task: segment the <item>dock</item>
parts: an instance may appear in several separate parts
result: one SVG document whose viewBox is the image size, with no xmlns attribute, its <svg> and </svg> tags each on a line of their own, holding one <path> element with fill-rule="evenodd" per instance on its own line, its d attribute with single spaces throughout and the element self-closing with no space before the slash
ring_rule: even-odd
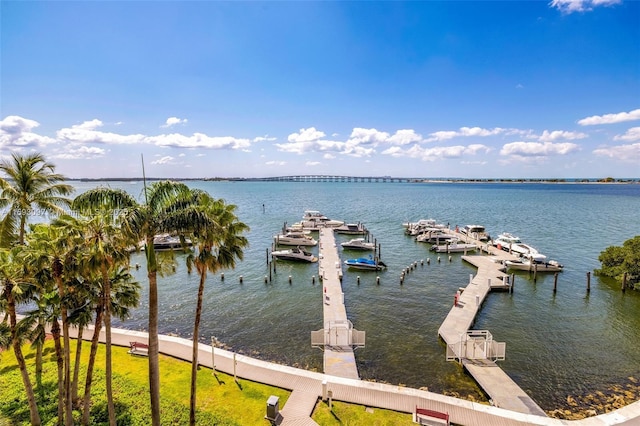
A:
<svg viewBox="0 0 640 426">
<path fill-rule="evenodd" d="M 354 329 L 347 317 L 342 288 L 342 263 L 339 257 L 334 234 L 332 228 L 321 228 L 319 238 L 319 274 L 323 287 L 323 314 L 324 326 L 323 330 L 312 332 L 312 344 L 324 347 L 324 374 L 354 379 L 359 379 L 353 348 L 354 344 L 364 340 L 364 333 Z"/>
<path fill-rule="evenodd" d="M 488 256 L 484 255 L 462 256 L 463 260 L 478 268 L 477 274 L 470 277 L 469 283 L 464 289 L 437 332 L 447 345 L 447 356 L 450 360 L 457 359 L 472 376 L 488 395 L 495 406 L 517 412 L 539 416 L 546 416 L 545 412 L 495 363 L 495 359 L 504 359 L 505 344 L 494 342 L 489 332 L 472 330 L 475 318 L 485 298 L 492 289 L 509 290 L 507 275 L 501 271 L 502 261 L 515 258 L 515 256 L 484 243 L 477 242 L 480 250 L 491 254 Z M 475 241 L 465 236 L 460 236 L 469 243 Z"/>
</svg>

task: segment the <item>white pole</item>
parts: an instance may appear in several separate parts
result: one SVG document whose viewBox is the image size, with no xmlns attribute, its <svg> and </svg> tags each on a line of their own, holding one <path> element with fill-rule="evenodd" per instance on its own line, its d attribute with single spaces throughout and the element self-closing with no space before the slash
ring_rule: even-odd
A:
<svg viewBox="0 0 640 426">
<path fill-rule="evenodd" d="M 212 356 L 212 370 L 213 368 L 212 374 L 215 374 L 216 367 L 215 364 L 215 338 L 213 335 L 211 338 Z"/>
</svg>

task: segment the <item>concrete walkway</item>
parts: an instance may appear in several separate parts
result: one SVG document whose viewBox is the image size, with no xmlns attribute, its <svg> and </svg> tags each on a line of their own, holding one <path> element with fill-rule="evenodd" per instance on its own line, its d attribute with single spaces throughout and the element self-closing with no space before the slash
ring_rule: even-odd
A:
<svg viewBox="0 0 640 426">
<path fill-rule="evenodd" d="M 456 424 L 470 426 L 508 426 L 533 425 L 556 426 L 605 426 L 620 425 L 631 426 L 640 424 L 640 401 L 610 413 L 578 421 L 568 421 L 521 413 L 421 390 L 328 375 L 264 361 L 216 348 L 215 353 L 216 370 L 234 375 L 234 358 L 236 362 L 235 370 L 238 377 L 294 391 L 282 410 L 283 418 L 282 424 L 316 424 L 310 418 L 313 408 L 309 403 L 315 394 L 316 401 L 323 398 L 323 382 L 326 382 L 326 389 L 332 391 L 335 400 L 411 413 L 418 407 L 449 413 L 451 421 Z M 186 339 L 170 336 L 160 335 L 159 340 L 159 349 L 161 353 L 187 361 L 191 360 L 192 341 Z M 147 342 L 147 333 L 118 329 L 112 329 L 112 340 L 115 345 L 128 346 L 131 341 Z M 212 346 L 199 344 L 199 363 L 206 367 L 212 368 Z M 70 334 L 76 338 L 76 330 L 72 329 Z M 91 332 L 87 331 L 84 335 L 89 340 Z M 104 343 L 104 331 L 100 338 Z M 302 418 L 307 411 L 306 419 Z"/>
</svg>

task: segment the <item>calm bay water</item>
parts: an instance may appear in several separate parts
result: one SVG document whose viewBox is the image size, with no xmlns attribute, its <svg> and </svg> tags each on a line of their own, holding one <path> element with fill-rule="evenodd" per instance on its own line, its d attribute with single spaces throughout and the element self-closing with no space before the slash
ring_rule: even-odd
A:
<svg viewBox="0 0 640 426">
<path fill-rule="evenodd" d="M 466 284 L 476 269 L 463 262 L 458 254 L 439 263 L 427 244 L 417 243 L 403 234 L 402 222 L 431 218 L 450 225 L 483 224 L 492 235 L 510 231 L 566 267 L 559 277 L 558 292 L 553 295 L 553 275 L 540 275 L 535 283 L 527 273 L 517 274 L 514 294 L 490 293 L 476 321 L 475 329 L 489 329 L 495 340 L 507 342 L 507 359 L 499 365 L 546 410 L 565 407 L 567 396 L 602 390 L 631 376 L 640 377 L 640 292 L 621 292 L 618 284 L 592 276 L 590 295 L 586 291 L 586 272 L 599 267 L 598 254 L 610 245 L 618 245 L 640 233 L 640 185 L 529 184 L 377 183 L 318 183 L 216 182 L 194 181 L 187 183 L 238 206 L 237 215 L 252 228 L 247 236 L 251 244 L 236 269 L 208 277 L 200 336 L 208 343 L 211 335 L 232 348 L 261 358 L 322 371 L 322 351 L 310 347 L 310 331 L 322 328 L 322 286 L 311 278 L 318 275 L 317 264 L 291 264 L 279 262 L 272 283 L 265 284 L 267 250 L 285 221 L 290 224 L 299 220 L 305 209 L 319 210 L 331 218 L 364 223 L 381 246 L 382 258 L 390 268 L 380 273 L 380 285 L 376 285 L 376 273 L 345 271 L 343 285 L 348 316 L 356 328 L 367 332 L 366 347 L 355 352 L 361 377 L 436 391 L 455 391 L 464 395 L 478 391 L 475 385 L 455 363 L 445 362 L 445 346 L 439 341 L 438 328 L 449 311 L 455 291 Z M 179 256 L 176 274 L 159 279 L 160 331 L 191 337 L 198 278 L 187 274 L 183 258 Z M 143 255 L 134 254 L 133 262 L 143 266 L 135 273 L 143 288 L 142 304 L 122 326 L 142 330 L 147 326 L 146 274 Z M 139 197 L 142 183 L 109 182 L 109 186 L 122 188 Z M 398 282 L 402 269 L 421 259 L 426 261 L 410 273 L 402 286 Z M 79 193 L 99 183 L 73 182 Z M 356 257 L 358 253 L 344 254 L 342 258 Z M 338 243 L 350 238 L 338 235 Z"/>
</svg>

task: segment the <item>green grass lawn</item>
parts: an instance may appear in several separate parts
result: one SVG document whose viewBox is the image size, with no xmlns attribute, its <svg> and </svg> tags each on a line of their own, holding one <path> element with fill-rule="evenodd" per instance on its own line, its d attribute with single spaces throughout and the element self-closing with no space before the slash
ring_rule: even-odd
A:
<svg viewBox="0 0 640 426">
<path fill-rule="evenodd" d="M 271 395 L 278 396 L 281 410 L 291 393 L 287 390 L 240 379 L 236 383 L 232 376 L 222 373 L 212 374 L 212 370 L 202 367 L 198 375 L 198 425 L 270 425 L 265 419 L 267 398 Z M 113 346 L 113 377 L 114 395 L 118 425 L 149 425 L 150 409 L 148 395 L 148 362 L 146 357 L 133 356 L 127 353 L 128 348 Z M 188 425 L 189 403 L 190 363 L 160 355 L 161 411 L 162 425 Z M 338 402 L 334 402 L 331 411 L 326 403 L 318 402 L 312 417 L 319 425 L 411 425 L 411 415 L 392 411 Z M 0 426 L 29 425 L 29 413 L 24 389 L 13 351 L 0 352 Z M 55 425 L 57 420 L 57 371 L 53 342 L 47 341 L 44 352 L 43 381 L 42 393 L 36 396 L 43 425 Z M 92 391 L 91 421 L 95 425 L 108 424 L 104 379 L 105 345 L 100 345 L 97 358 Z M 29 368 L 30 376 L 35 387 L 34 351 L 25 345 L 23 349 Z M 89 353 L 90 343 L 84 341 L 80 383 L 79 388 L 82 395 L 84 387 L 84 371 Z M 80 411 L 73 411 L 77 421 L 80 417 Z M 72 340 L 72 353 L 74 353 L 76 342 Z"/>
<path fill-rule="evenodd" d="M 320 425 L 325 426 L 341 425 L 348 426 L 364 425 L 369 426 L 391 426 L 414 425 L 411 414 L 401 413 L 385 409 L 366 407 L 359 405 L 333 401 L 331 410 L 326 402 L 319 402 L 316 406 L 311 418 Z"/>
<path fill-rule="evenodd" d="M 239 379 L 236 384 L 233 377 L 222 373 L 213 374 L 211 369 L 201 368 L 198 375 L 198 423 L 205 425 L 269 425 L 264 419 L 267 398 L 271 395 L 279 396 L 282 408 L 291 392 L 282 389 Z M 149 425 L 150 409 L 148 395 L 148 361 L 146 357 L 133 356 L 127 353 L 128 348 L 113 346 L 113 383 L 118 425 Z M 161 411 L 162 424 L 179 425 L 188 424 L 189 406 L 190 363 L 160 355 Z M 9 350 L 0 354 L 0 425 L 29 425 L 29 413 L 24 389 L 13 351 Z M 43 382 L 43 392 L 37 398 L 40 414 L 44 425 L 56 425 L 57 407 L 57 371 L 53 343 L 48 341 L 45 348 Z M 108 424 L 104 379 L 105 350 L 102 344 L 98 352 L 92 390 L 93 405 L 91 411 L 92 425 Z M 35 385 L 34 352 L 25 345 L 24 349 L 32 381 Z M 89 342 L 83 342 L 83 363 L 88 362 Z M 79 387 L 84 390 L 84 374 L 82 374 Z M 73 413 L 77 420 L 81 416 L 79 411 Z M 71 349 L 75 352 L 75 340 Z"/>
</svg>

